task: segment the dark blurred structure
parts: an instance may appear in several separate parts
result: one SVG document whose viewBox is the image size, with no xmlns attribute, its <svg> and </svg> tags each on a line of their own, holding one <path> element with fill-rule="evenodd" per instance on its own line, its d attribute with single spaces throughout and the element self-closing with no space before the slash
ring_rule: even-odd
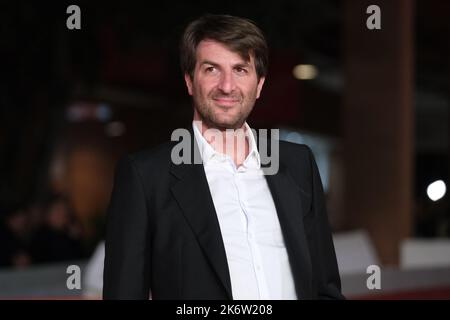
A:
<svg viewBox="0 0 450 320">
<path fill-rule="evenodd" d="M 413 236 L 448 237 L 449 209 L 445 198 L 435 203 L 428 199 L 426 192 L 427 185 L 438 179 L 448 182 L 449 119 L 450 39 L 449 2 L 444 0 L 390 1 L 283 0 L 226 3 L 169 1 L 158 4 L 111 3 L 80 1 L 65 3 L 12 2 L 0 4 L 0 82 L 0 176 L 0 205 L 7 225 L 23 228 L 24 218 L 33 220 L 33 206 L 55 193 L 62 194 L 81 232 L 81 238 L 71 245 L 69 228 L 63 228 L 64 232 L 40 237 L 39 243 L 66 243 L 72 253 L 70 258 L 88 255 L 102 234 L 102 219 L 109 199 L 115 162 L 121 155 L 168 140 L 173 129 L 190 124 L 192 114 L 189 100 L 178 65 L 178 37 L 188 21 L 206 12 L 232 14 L 251 18 L 266 32 L 271 50 L 269 77 L 249 123 L 255 127 L 280 128 L 320 135 L 334 141 L 331 161 L 329 195 L 330 218 L 335 232 L 361 228 L 368 230 L 383 264 L 398 264 L 400 241 Z M 382 29 L 370 31 L 365 26 L 367 16 L 366 7 L 375 3 L 381 7 Z M 66 9 L 69 4 L 77 4 L 81 9 L 81 30 L 68 30 Z M 293 75 L 294 67 L 301 64 L 314 65 L 318 75 L 309 80 L 298 80 Z M 21 265 L 56 258 L 43 255 L 31 261 L 24 255 L 17 256 Z M 24 213 L 8 209 L 13 202 L 26 209 Z M 51 211 L 43 210 L 36 219 L 46 220 Z M 80 240 L 85 249 L 75 248 Z"/>
</svg>

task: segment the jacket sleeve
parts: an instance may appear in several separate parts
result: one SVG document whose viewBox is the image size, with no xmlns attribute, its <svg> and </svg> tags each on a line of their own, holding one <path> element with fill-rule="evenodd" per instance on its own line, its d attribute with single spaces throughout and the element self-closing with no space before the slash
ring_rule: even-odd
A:
<svg viewBox="0 0 450 320">
<path fill-rule="evenodd" d="M 113 189 L 106 219 L 106 231 L 105 254 L 103 282 L 103 299 L 149 299 L 150 289 L 150 249 L 149 222 L 145 196 L 142 180 L 135 165 L 128 156 L 119 161 L 116 171 Z"/>
<path fill-rule="evenodd" d="M 314 239 L 316 253 L 319 261 L 318 268 L 320 269 L 318 283 L 319 288 L 318 297 L 320 299 L 345 299 L 341 292 L 341 283 L 332 236 L 331 230 L 328 219 L 326 207 L 326 202 L 319 172 L 313 155 L 309 147 L 308 147 L 312 176 L 313 200 L 313 208 L 316 220 L 316 227 Z"/>
</svg>

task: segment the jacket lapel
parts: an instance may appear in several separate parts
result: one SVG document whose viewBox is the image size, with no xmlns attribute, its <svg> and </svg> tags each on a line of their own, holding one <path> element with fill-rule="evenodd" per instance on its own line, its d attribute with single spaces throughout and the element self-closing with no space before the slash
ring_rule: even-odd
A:
<svg viewBox="0 0 450 320">
<path fill-rule="evenodd" d="M 298 299 L 312 298 L 312 270 L 310 257 L 304 228 L 303 217 L 306 204 L 301 201 L 306 199 L 300 197 L 302 192 L 292 178 L 285 166 L 280 163 L 279 171 L 274 175 L 265 175 L 266 179 L 274 201 L 288 254 L 295 283 Z"/>
<path fill-rule="evenodd" d="M 231 283 L 224 244 L 221 234 L 220 227 L 204 169 L 202 164 L 184 164 L 176 165 L 172 163 L 171 173 L 179 179 L 172 186 L 171 190 L 185 217 L 196 236 L 198 241 L 211 265 L 219 278 L 229 298 L 232 299 Z M 198 153 L 198 149 L 197 144 L 193 137 L 193 133 L 190 129 L 191 132 L 193 151 Z"/>
</svg>

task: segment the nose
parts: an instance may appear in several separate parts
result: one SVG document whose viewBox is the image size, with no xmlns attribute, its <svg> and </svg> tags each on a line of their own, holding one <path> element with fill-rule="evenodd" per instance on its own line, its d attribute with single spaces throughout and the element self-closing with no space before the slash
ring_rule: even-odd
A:
<svg viewBox="0 0 450 320">
<path fill-rule="evenodd" d="M 228 94 L 234 91 L 235 87 L 235 80 L 231 71 L 227 71 L 222 73 L 218 87 L 222 92 Z"/>
</svg>

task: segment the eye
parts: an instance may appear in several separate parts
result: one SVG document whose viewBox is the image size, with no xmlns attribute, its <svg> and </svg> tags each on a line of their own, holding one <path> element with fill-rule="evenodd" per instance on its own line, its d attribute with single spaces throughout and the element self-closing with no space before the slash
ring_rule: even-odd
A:
<svg viewBox="0 0 450 320">
<path fill-rule="evenodd" d="M 245 68 L 241 67 L 236 67 L 235 69 L 237 73 L 242 74 L 247 74 L 248 72 L 249 71 Z"/>
<path fill-rule="evenodd" d="M 217 70 L 216 69 L 214 66 L 208 66 L 210 67 L 206 67 L 205 70 L 206 73 L 211 73 Z"/>
</svg>

